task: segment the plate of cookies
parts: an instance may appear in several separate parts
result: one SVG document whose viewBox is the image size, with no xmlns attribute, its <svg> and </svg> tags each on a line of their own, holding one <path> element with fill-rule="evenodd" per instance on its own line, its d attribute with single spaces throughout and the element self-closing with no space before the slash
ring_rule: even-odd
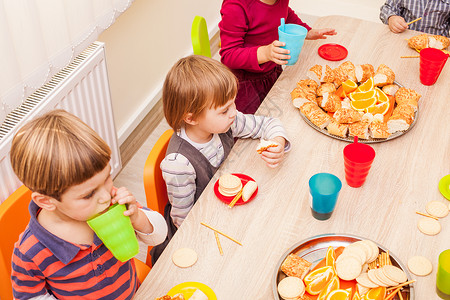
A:
<svg viewBox="0 0 450 300">
<path fill-rule="evenodd" d="M 352 143 L 356 135 L 361 143 L 376 143 L 391 140 L 404 134 L 413 128 L 418 117 L 418 105 L 421 95 L 414 90 L 403 86 L 395 80 L 395 74 L 393 70 L 384 64 L 380 64 L 376 70 L 371 64 L 355 65 L 351 61 L 346 61 L 334 69 L 326 65 L 315 65 L 308 70 L 307 75 L 308 79 L 301 79 L 291 93 L 293 106 L 299 109 L 301 115 L 306 123 L 318 131 L 330 137 Z"/>
<path fill-rule="evenodd" d="M 229 204 L 233 201 L 236 196 L 240 198 L 232 205 L 242 205 L 247 203 L 254 199 L 258 191 L 258 187 L 254 179 L 247 175 L 239 173 L 226 173 L 219 178 L 214 185 L 214 192 L 217 198 L 223 202 Z"/>
<path fill-rule="evenodd" d="M 285 252 L 276 266 L 276 271 L 273 277 L 273 294 L 275 299 L 292 299 L 307 300 L 318 299 L 322 300 L 337 299 L 360 300 L 369 299 L 410 300 L 414 299 L 414 283 L 408 271 L 399 260 L 389 250 L 370 240 L 351 235 L 337 234 L 325 234 L 306 239 L 297 243 Z"/>
</svg>

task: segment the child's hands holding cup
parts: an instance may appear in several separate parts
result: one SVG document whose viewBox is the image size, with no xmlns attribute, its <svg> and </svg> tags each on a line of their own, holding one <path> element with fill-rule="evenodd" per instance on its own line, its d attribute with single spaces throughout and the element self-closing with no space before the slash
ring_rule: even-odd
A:
<svg viewBox="0 0 450 300">
<path fill-rule="evenodd" d="M 280 47 L 284 47 L 286 43 L 275 40 L 271 44 L 259 47 L 257 50 L 258 63 L 261 64 L 266 62 L 271 61 L 279 65 L 283 65 L 287 64 L 287 60 L 290 59 L 289 50 Z"/>
<path fill-rule="evenodd" d="M 118 187 L 113 187 L 112 192 L 112 204 L 118 203 L 121 204 L 125 204 L 127 208 L 127 209 L 124 213 L 125 216 L 129 216 L 132 223 L 133 225 L 135 222 L 139 212 L 138 205 L 136 198 L 134 196 L 127 188 L 123 187 L 117 188 Z"/>
<path fill-rule="evenodd" d="M 275 147 L 271 147 L 261 153 L 261 157 L 266 163 L 268 167 L 272 168 L 276 168 L 281 162 L 284 156 L 285 142 L 287 141 L 282 137 L 277 137 L 270 139 L 278 143 L 278 144 L 279 145 Z"/>
</svg>

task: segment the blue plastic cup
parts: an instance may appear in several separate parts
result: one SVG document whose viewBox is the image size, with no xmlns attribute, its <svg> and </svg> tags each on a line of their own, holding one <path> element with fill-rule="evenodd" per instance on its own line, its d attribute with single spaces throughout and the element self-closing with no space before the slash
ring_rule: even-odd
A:
<svg viewBox="0 0 450 300">
<path fill-rule="evenodd" d="M 342 183 L 340 179 L 333 174 L 325 173 L 319 173 L 312 176 L 309 181 L 309 185 L 311 197 L 311 210 L 314 217 L 319 220 L 326 220 L 330 218 L 333 211 L 334 211 L 339 193 L 342 187 Z"/>
<path fill-rule="evenodd" d="M 279 41 L 286 43 L 282 48 L 289 49 L 291 58 L 288 61 L 287 65 L 294 65 L 297 61 L 301 51 L 306 36 L 308 32 L 306 28 L 300 25 L 294 24 L 284 24 L 284 19 L 281 24 L 278 28 Z"/>
</svg>

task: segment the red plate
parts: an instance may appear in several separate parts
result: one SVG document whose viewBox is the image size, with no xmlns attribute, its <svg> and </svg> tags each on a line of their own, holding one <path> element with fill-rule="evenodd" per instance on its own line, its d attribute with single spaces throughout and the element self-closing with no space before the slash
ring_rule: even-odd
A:
<svg viewBox="0 0 450 300">
<path fill-rule="evenodd" d="M 234 196 L 225 196 L 220 193 L 218 189 L 219 185 L 219 181 L 218 179 L 215 183 L 214 188 L 214 192 L 218 199 L 227 204 L 231 203 L 231 202 L 234 198 Z M 232 175 L 234 175 L 240 178 L 243 185 L 249 181 L 255 181 L 254 179 L 247 175 L 239 173 L 232 173 Z M 237 205 L 242 205 L 247 203 L 253 200 L 256 195 L 258 191 L 258 186 L 255 191 L 248 201 L 244 202 L 240 196 L 239 200 L 234 204 Z"/>
<path fill-rule="evenodd" d="M 347 57 L 348 53 L 347 49 L 344 47 L 338 44 L 334 44 L 330 43 L 331 44 L 325 44 L 319 47 L 318 50 L 318 55 L 327 60 L 334 61 L 338 61 L 342 60 Z"/>
</svg>

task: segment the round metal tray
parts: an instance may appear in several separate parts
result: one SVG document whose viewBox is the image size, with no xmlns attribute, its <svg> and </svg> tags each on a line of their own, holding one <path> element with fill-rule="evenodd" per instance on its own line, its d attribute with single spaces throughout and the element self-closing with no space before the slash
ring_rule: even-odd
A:
<svg viewBox="0 0 450 300">
<path fill-rule="evenodd" d="M 359 138 L 358 141 L 360 143 L 364 143 L 368 144 L 373 143 L 379 143 L 389 141 L 401 136 L 405 134 L 412 129 L 416 122 L 418 117 L 418 109 L 415 113 L 414 119 L 412 123 L 407 130 L 399 132 L 392 134 L 387 138 L 383 139 L 373 139 L 375 138 L 363 139 Z M 332 138 L 351 143 L 354 141 L 354 138 L 349 136 L 350 137 L 344 137 L 338 136 L 328 133 L 327 129 L 326 128 L 322 129 L 314 124 L 304 115 L 300 111 L 300 114 L 305 121 L 306 123 L 319 132 Z M 395 81 L 394 83 L 400 87 L 403 87 L 403 85 Z"/>
<path fill-rule="evenodd" d="M 279 295 L 277 289 L 278 283 L 287 276 L 281 271 L 281 265 L 289 254 L 295 254 L 307 260 L 312 263 L 311 268 L 314 268 L 325 256 L 329 246 L 336 248 L 346 246 L 357 241 L 366 239 L 358 236 L 344 234 L 323 234 L 306 239 L 299 242 L 294 245 L 283 254 L 276 266 L 276 270 L 272 280 L 273 284 L 272 287 L 274 298 L 278 300 L 282 299 Z M 414 283 L 404 287 L 402 291 L 403 300 L 414 300 Z M 396 256 L 395 256 L 389 251 L 391 261 L 393 265 L 402 269 L 406 274 L 408 278 L 408 281 L 411 280 L 411 276 L 409 272 Z M 387 252 L 387 249 L 375 242 L 379 248 L 380 252 Z M 393 299 L 395 300 L 399 300 L 397 294 Z"/>
</svg>

